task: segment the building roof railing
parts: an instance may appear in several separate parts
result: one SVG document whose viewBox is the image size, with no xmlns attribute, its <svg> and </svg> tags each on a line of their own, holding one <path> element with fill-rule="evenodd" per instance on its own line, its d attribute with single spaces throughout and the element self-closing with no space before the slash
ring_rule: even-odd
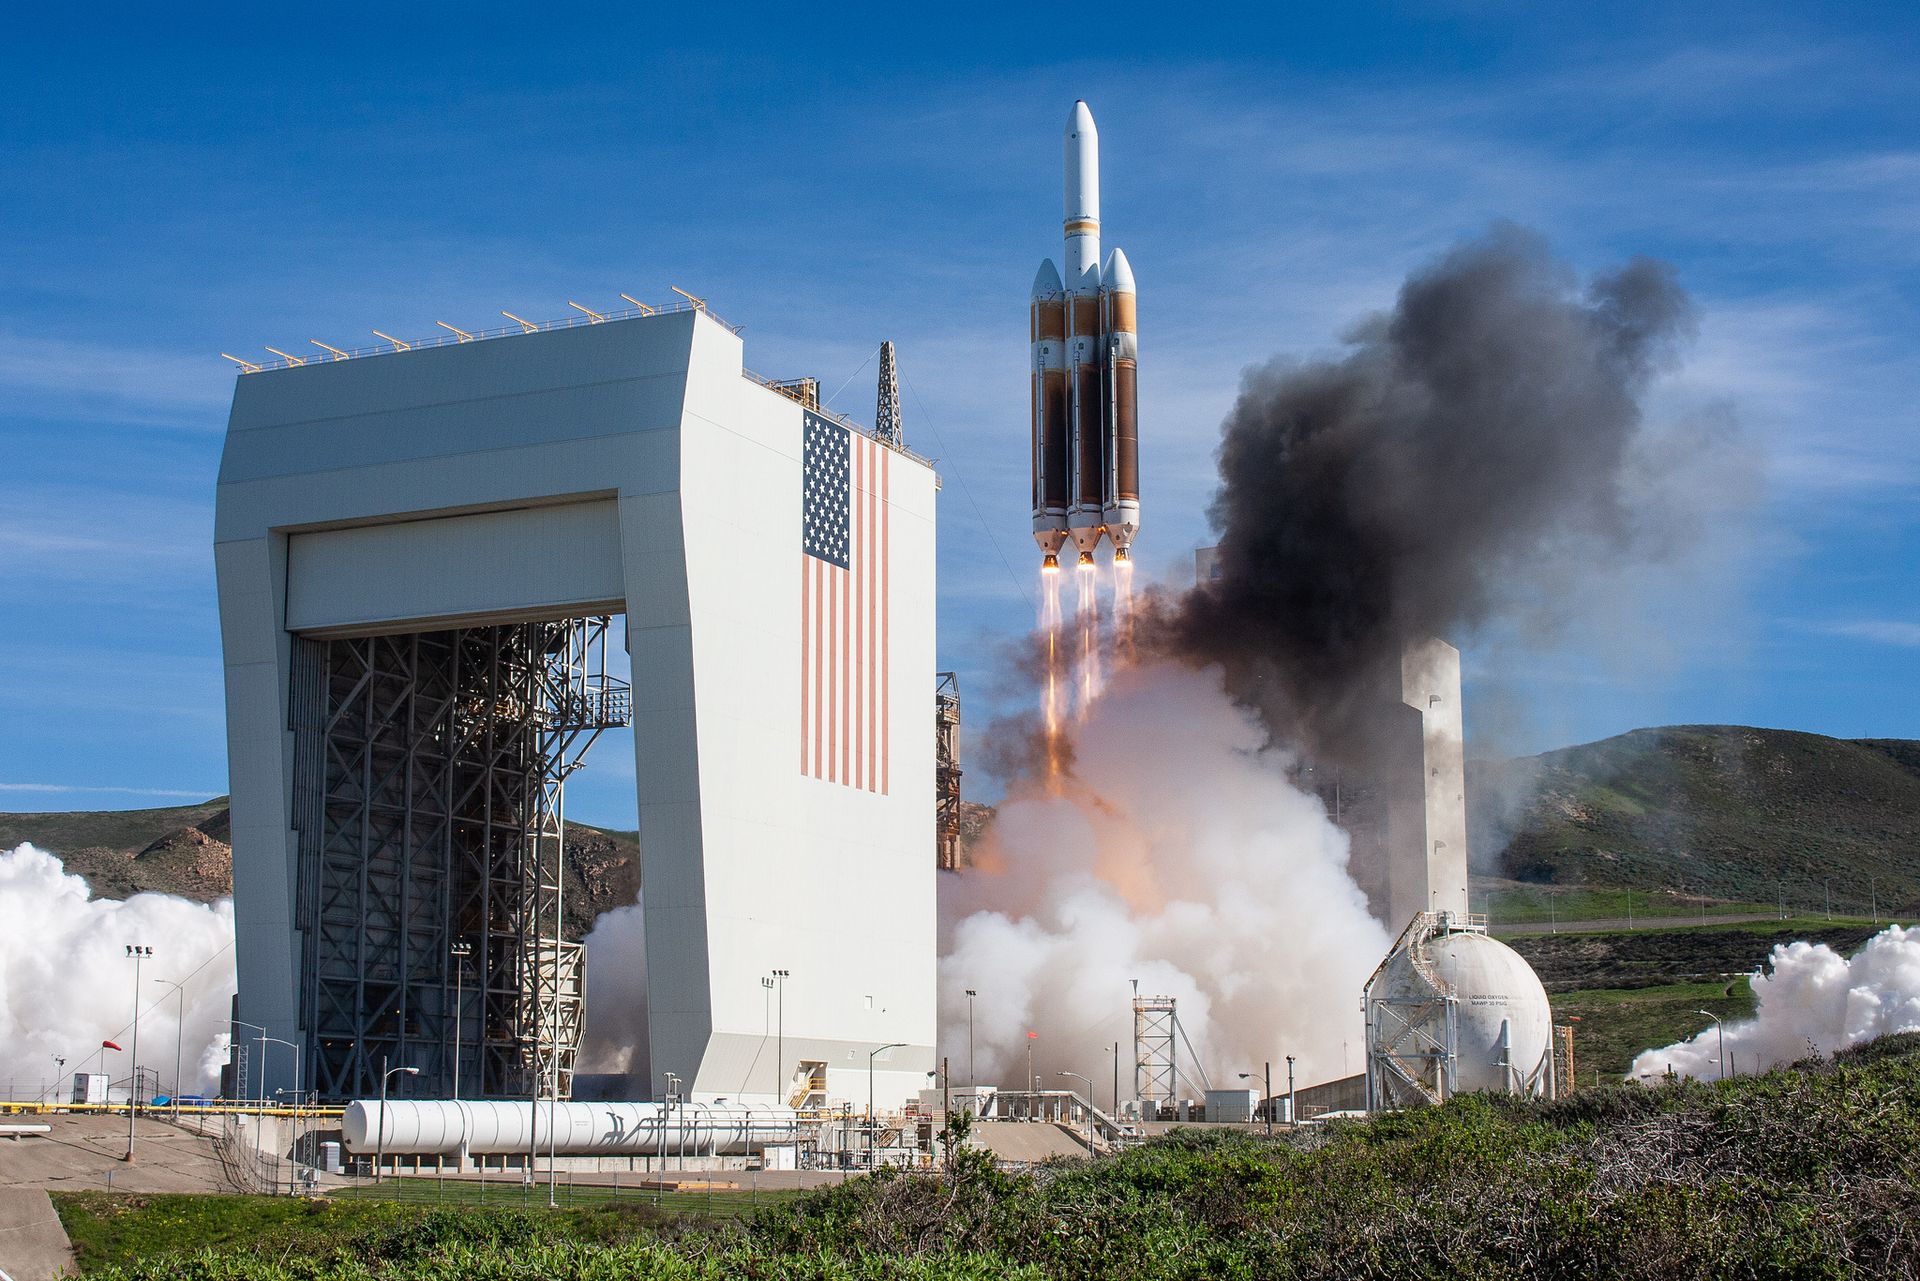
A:
<svg viewBox="0 0 1920 1281">
<path fill-rule="evenodd" d="M 241 375 L 431 348 L 692 311 L 702 312 L 737 334 L 741 329 L 715 315 L 704 300 L 674 289 L 680 297 L 670 303 L 647 305 L 622 293 L 621 298 L 632 305 L 619 310 L 595 311 L 570 301 L 576 314 L 548 321 L 531 321 L 505 311 L 501 314 L 514 323 L 486 330 L 464 330 L 436 320 L 445 332 L 425 339 L 402 339 L 374 329 L 380 345 L 345 349 L 315 340 L 309 340 L 317 350 L 312 354 L 294 354 L 270 347 L 276 358 L 257 362 L 223 352 L 220 356 L 237 364 Z M 883 441 L 872 428 L 828 409 L 803 396 L 802 386 L 811 380 L 776 380 L 743 368 L 742 373 L 748 380 L 804 405 L 810 411 L 881 443 L 901 454 L 932 468 L 932 460 L 902 446 Z"/>
<path fill-rule="evenodd" d="M 650 305 L 626 298 L 633 305 L 619 310 L 593 311 L 575 304 L 576 314 L 550 321 L 530 321 L 503 311 L 512 324 L 484 330 L 463 330 L 437 321 L 446 332 L 429 338 L 403 339 L 375 330 L 373 334 L 383 340 L 379 345 L 344 349 L 309 339 L 317 350 L 311 354 L 295 354 L 268 347 L 278 358 L 257 362 L 222 352 L 222 357 L 237 364 L 242 375 L 300 366 L 494 339 L 690 311 L 702 311 L 738 334 L 739 328 L 715 316 L 704 300 L 685 295 L 669 303 Z"/>
</svg>

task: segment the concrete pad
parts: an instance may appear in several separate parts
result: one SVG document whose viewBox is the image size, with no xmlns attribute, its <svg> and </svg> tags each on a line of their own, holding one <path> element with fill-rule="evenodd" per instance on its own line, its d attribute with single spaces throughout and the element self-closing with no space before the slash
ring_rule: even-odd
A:
<svg viewBox="0 0 1920 1281">
<path fill-rule="evenodd" d="M 137 1125 L 134 1163 L 121 1160 L 127 1149 L 127 1119 L 123 1116 L 84 1114 L 49 1114 L 42 1118 L 51 1128 L 45 1135 L 0 1139 L 0 1188 L 63 1190 L 85 1189 L 159 1193 L 244 1191 L 233 1183 L 210 1138 L 188 1132 L 158 1118 L 141 1117 Z"/>
<path fill-rule="evenodd" d="M 15 1281 L 48 1281 L 73 1274 L 75 1269 L 69 1240 L 47 1193 L 38 1189 L 0 1188 L 0 1270 Z"/>
</svg>

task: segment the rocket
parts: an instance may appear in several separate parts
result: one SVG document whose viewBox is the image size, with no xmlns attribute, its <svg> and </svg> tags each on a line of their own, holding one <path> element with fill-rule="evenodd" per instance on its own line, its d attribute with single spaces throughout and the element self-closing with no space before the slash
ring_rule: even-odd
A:
<svg viewBox="0 0 1920 1281">
<path fill-rule="evenodd" d="M 1064 146 L 1064 273 L 1045 259 L 1033 283 L 1030 316 L 1032 396 L 1033 532 L 1048 570 L 1057 568 L 1059 552 L 1071 539 L 1081 564 L 1089 564 L 1102 537 L 1111 542 L 1116 562 L 1125 561 L 1139 524 L 1137 401 L 1137 333 L 1134 277 L 1124 253 L 1116 248 L 1101 262 L 1098 134 L 1087 103 L 1077 100 L 1067 124 Z"/>
</svg>

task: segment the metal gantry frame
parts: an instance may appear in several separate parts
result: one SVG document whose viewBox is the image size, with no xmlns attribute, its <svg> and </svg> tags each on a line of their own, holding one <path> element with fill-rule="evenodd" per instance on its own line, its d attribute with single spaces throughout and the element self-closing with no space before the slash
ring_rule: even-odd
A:
<svg viewBox="0 0 1920 1281">
<path fill-rule="evenodd" d="M 1169 996 L 1136 996 L 1133 1000 L 1134 1038 L 1136 1055 L 1135 1088 L 1143 1120 L 1153 1119 L 1158 1107 L 1175 1103 L 1177 1089 L 1177 1056 L 1178 1020 L 1176 999 Z"/>
<path fill-rule="evenodd" d="M 961 825 L 960 808 L 962 771 L 959 765 L 960 698 L 956 672 L 937 673 L 936 697 L 936 816 L 937 868 L 952 872 L 960 867 Z"/>
<path fill-rule="evenodd" d="M 897 364 L 894 343 L 885 340 L 880 347 L 874 434 L 876 439 L 895 448 L 904 447 L 904 439 Z"/>
<path fill-rule="evenodd" d="M 424 1094 L 449 1094 L 457 1056 L 466 1093 L 476 1098 L 568 1097 L 579 1034 L 584 952 L 564 932 L 564 782 L 601 731 L 631 720 L 630 690 L 605 670 L 608 618 L 596 617 L 345 638 L 295 638 L 292 713 L 295 736 L 295 824 L 299 841 L 300 1009 L 307 1073 L 319 1098 L 365 1098 L 377 1089 L 381 1059 L 420 1067 L 408 1084 Z M 465 984 L 454 970 L 453 943 L 467 944 L 474 982 Z"/>
</svg>

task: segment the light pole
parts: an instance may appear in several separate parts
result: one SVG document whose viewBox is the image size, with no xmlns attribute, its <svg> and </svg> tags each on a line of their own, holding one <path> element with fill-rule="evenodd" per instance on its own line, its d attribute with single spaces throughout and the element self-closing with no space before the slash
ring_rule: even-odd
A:
<svg viewBox="0 0 1920 1281">
<path fill-rule="evenodd" d="M 977 996 L 977 990 L 969 988 L 965 990 L 968 1014 L 969 1082 L 969 1088 L 977 1087 L 976 1061 L 974 1055 L 974 1001 Z"/>
<path fill-rule="evenodd" d="M 265 1085 L 266 1057 L 265 1043 L 267 1030 L 263 1026 L 232 1018 L 233 1025 L 246 1027 L 260 1033 L 260 1037 L 253 1038 L 259 1042 L 261 1051 L 258 1077 L 256 1081 L 257 1091 L 256 1097 L 263 1108 L 265 1097 Z"/>
<path fill-rule="evenodd" d="M 869 1107 L 868 1116 L 869 1160 L 868 1167 L 870 1171 L 875 1167 L 875 1131 L 876 1125 L 874 1079 L 876 1058 L 878 1054 L 894 1048 L 903 1048 L 906 1043 L 891 1043 L 877 1048 L 869 1053 Z"/>
<path fill-rule="evenodd" d="M 1271 1062 L 1266 1060 L 1263 1064 L 1263 1084 L 1262 1111 L 1264 1115 L 1266 1135 L 1271 1138 L 1273 1131 L 1271 1073 Z M 1239 1078 L 1243 1080 L 1251 1080 L 1251 1073 L 1239 1073 Z"/>
<path fill-rule="evenodd" d="M 1093 1149 L 1091 1110 L 1093 1106 L 1093 1097 L 1094 1087 L 1090 1078 L 1069 1071 L 1059 1071 L 1058 1075 L 1083 1082 L 1088 1086 L 1086 1117 L 1086 1143 L 1090 1156 Z"/>
<path fill-rule="evenodd" d="M 130 1055 L 132 1066 L 130 1081 L 128 1144 L 123 1161 L 133 1163 L 135 1154 L 135 1133 L 139 1088 L 138 1045 L 140 993 L 140 969 L 144 960 L 153 957 L 153 948 L 132 943 L 126 946 L 126 956 L 135 961 L 133 1032 Z"/>
<path fill-rule="evenodd" d="M 56 1077 L 51 1100 L 43 1098 L 43 1101 L 57 1101 L 61 1087 L 61 1079 L 64 1075 L 64 1066 L 67 1060 L 65 1056 L 57 1055 L 52 1056 L 56 1066 Z"/>
<path fill-rule="evenodd" d="M 1696 1012 L 1713 1020 L 1716 1026 L 1719 1054 L 1718 1062 L 1719 1068 L 1719 1080 L 1725 1080 L 1727 1075 L 1727 1069 L 1724 1040 L 1724 1031 L 1721 1018 L 1703 1009 Z"/>
<path fill-rule="evenodd" d="M 264 1076 L 264 1043 L 269 1042 L 286 1046 L 292 1052 L 294 1067 L 294 1095 L 295 1099 L 294 1136 L 293 1143 L 290 1148 L 289 1165 L 290 1195 L 294 1195 L 297 1191 L 293 1177 L 293 1162 L 292 1151 L 297 1151 L 298 1141 L 298 1101 L 300 1096 L 301 1068 L 301 1059 L 300 1048 L 296 1043 L 277 1038 L 263 1036 L 263 1078 Z M 285 1091 L 276 1090 L 274 1094 L 279 1095 Z"/>
<path fill-rule="evenodd" d="M 1288 1074 L 1289 1124 L 1298 1127 L 1299 1119 L 1296 1108 L 1296 1102 L 1294 1078 L 1295 1056 L 1287 1055 L 1286 1059 Z"/>
<path fill-rule="evenodd" d="M 388 1083 L 391 1077 L 398 1074 L 418 1075 L 420 1069 L 414 1065 L 388 1069 L 388 1056 L 382 1055 L 383 1074 L 381 1079 L 380 1108 L 376 1144 L 376 1158 L 374 1176 L 376 1184 L 382 1181 L 384 1157 L 384 1136 L 387 1125 L 385 1110 L 388 1096 Z"/>
<path fill-rule="evenodd" d="M 179 1114 L 179 1105 L 184 1019 L 184 982 L 156 979 L 157 983 L 174 987 L 178 1000 L 178 1008 L 176 1026 L 176 1054 L 175 1073 L 173 1089 L 174 1113 L 177 1121 Z"/>
<path fill-rule="evenodd" d="M 774 969 L 771 974 L 774 983 L 776 998 L 776 1057 L 780 1079 L 781 1096 L 777 1101 L 782 1105 L 791 1104 L 791 1092 L 790 1087 L 792 1075 L 785 1065 L 784 1054 L 784 982 L 791 975 L 786 969 Z"/>
<path fill-rule="evenodd" d="M 460 1097 L 460 1076 L 463 1047 L 462 1039 L 463 987 L 464 972 L 467 960 L 472 954 L 472 944 L 465 940 L 457 940 L 450 946 L 450 956 L 455 970 L 456 994 L 454 1021 L 452 1085 L 452 1097 L 457 1102 Z"/>
</svg>

